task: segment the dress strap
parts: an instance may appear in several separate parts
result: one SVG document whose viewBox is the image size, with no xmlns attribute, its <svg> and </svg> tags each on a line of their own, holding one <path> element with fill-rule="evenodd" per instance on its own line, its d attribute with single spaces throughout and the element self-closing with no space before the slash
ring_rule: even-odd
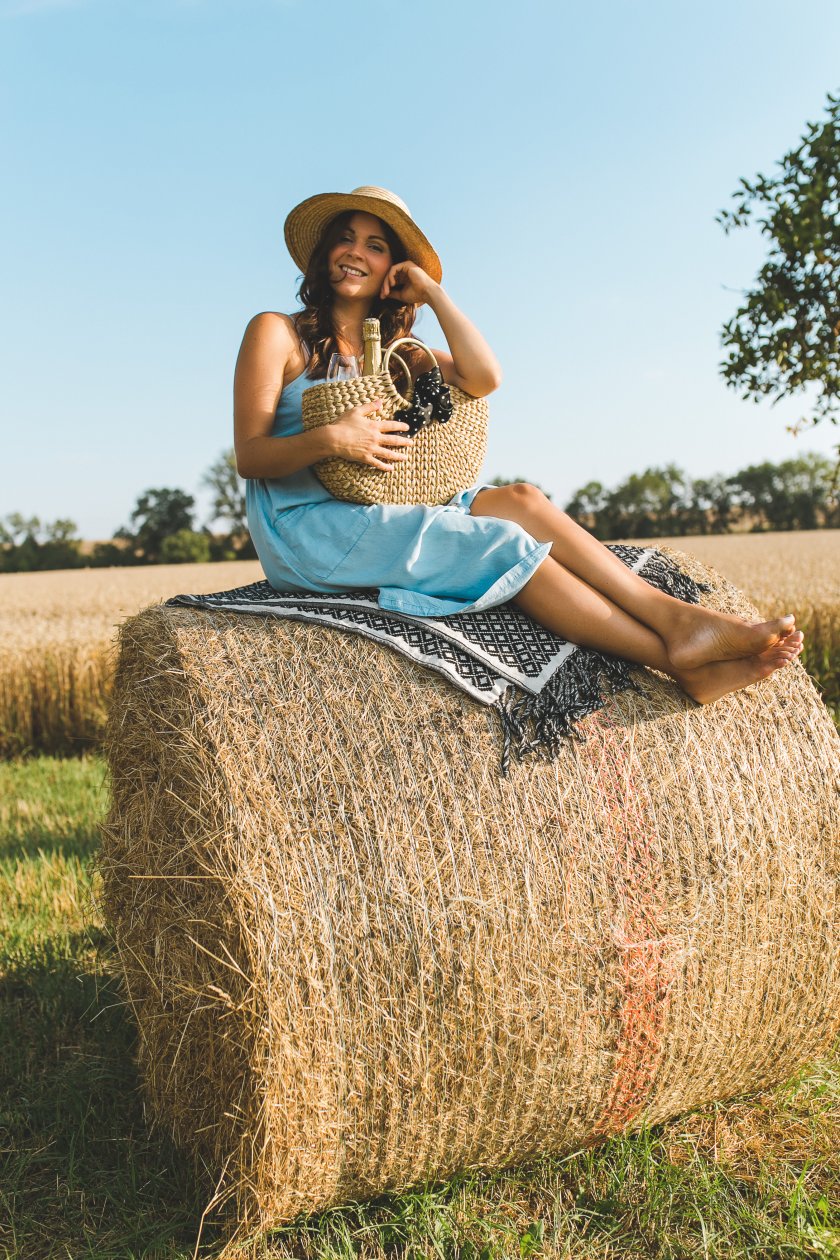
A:
<svg viewBox="0 0 840 1260">
<path fill-rule="evenodd" d="M 299 345 L 304 357 L 305 365 L 307 365 L 311 357 L 311 352 L 310 348 L 298 331 L 297 326 L 293 317 L 289 315 L 290 316 L 286 316 L 290 321 L 298 341 Z"/>
</svg>

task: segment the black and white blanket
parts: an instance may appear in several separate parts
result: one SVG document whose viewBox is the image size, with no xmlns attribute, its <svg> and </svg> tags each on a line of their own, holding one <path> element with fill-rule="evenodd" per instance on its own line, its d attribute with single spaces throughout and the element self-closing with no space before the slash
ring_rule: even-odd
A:
<svg viewBox="0 0 840 1260">
<path fill-rule="evenodd" d="M 635 689 L 630 662 L 564 641 L 509 603 L 485 611 L 454 614 L 444 618 L 416 617 L 379 608 L 376 588 L 331 594 L 277 591 L 264 581 L 227 591 L 203 595 L 177 595 L 166 604 L 303 620 L 365 635 L 442 674 L 479 702 L 493 706 L 501 719 L 503 738 L 501 773 L 507 774 L 511 753 L 519 760 L 538 749 L 552 755 L 563 737 L 581 737 L 575 727 L 582 718 L 602 707 L 606 697 L 622 689 Z M 692 580 L 655 549 L 613 544 L 609 549 L 650 584 L 689 603 L 698 603 L 700 592 L 708 588 Z"/>
</svg>

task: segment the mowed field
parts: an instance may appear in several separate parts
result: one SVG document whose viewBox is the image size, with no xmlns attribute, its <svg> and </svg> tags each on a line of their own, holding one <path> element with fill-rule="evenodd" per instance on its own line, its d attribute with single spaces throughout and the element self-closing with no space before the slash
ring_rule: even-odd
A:
<svg viewBox="0 0 840 1260">
<path fill-rule="evenodd" d="M 92 747 L 101 738 L 114 659 L 114 633 L 119 623 L 142 608 L 181 592 L 212 592 L 248 583 L 263 577 L 257 561 L 0 575 L 0 758 L 33 752 L 72 753 Z M 840 697 L 840 530 L 651 540 L 697 556 L 744 590 L 764 616 L 793 610 L 806 636 L 805 665 L 823 687 L 828 702 L 836 706 Z"/>
</svg>

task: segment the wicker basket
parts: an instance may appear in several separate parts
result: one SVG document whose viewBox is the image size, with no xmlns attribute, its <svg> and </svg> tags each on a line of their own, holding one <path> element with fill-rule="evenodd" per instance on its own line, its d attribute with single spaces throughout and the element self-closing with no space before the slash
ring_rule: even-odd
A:
<svg viewBox="0 0 840 1260">
<path fill-rule="evenodd" d="M 486 451 L 488 414 L 486 399 L 473 397 L 451 385 L 452 417 L 445 423 L 434 422 L 418 431 L 406 460 L 397 462 L 391 472 L 332 456 L 312 466 L 317 478 L 338 499 L 367 504 L 443 504 L 477 480 Z M 303 426 L 307 431 L 336 421 L 345 411 L 380 397 L 384 401 L 377 418 L 390 418 L 411 403 L 398 392 L 388 370 L 392 355 L 407 370 L 393 350 L 405 342 L 420 346 L 435 361 L 427 346 L 408 337 L 395 341 L 385 352 L 380 373 L 348 380 L 321 382 L 305 390 L 302 396 Z"/>
</svg>

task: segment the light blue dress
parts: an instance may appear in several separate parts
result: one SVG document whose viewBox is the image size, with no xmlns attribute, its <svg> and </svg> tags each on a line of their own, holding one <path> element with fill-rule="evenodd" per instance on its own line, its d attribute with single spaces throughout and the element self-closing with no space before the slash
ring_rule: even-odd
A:
<svg viewBox="0 0 840 1260">
<path fill-rule="evenodd" d="M 550 543 L 541 543 L 516 523 L 494 517 L 470 515 L 470 503 L 486 483 L 473 484 L 442 506 L 359 505 L 335 499 L 309 467 L 279 479 L 248 479 L 246 486 L 247 519 L 254 544 L 268 581 L 275 589 L 332 593 L 361 588 L 377 588 L 380 607 L 415 616 L 442 616 L 490 608 L 510 600 L 526 583 L 550 550 Z M 303 432 L 301 395 L 314 382 L 304 373 L 283 388 L 272 427 L 272 436 L 287 436 Z"/>
</svg>

